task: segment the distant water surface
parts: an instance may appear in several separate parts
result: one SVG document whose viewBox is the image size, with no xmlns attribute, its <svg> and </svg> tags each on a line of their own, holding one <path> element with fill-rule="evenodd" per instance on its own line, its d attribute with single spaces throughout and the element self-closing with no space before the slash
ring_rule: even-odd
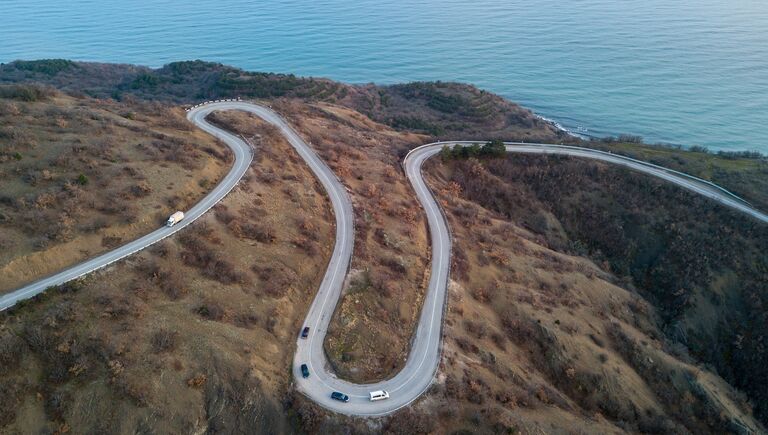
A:
<svg viewBox="0 0 768 435">
<path fill-rule="evenodd" d="M 252 70 L 321 76 L 352 83 L 375 82 L 384 84 L 417 80 L 455 80 L 472 83 L 512 99 L 573 131 L 599 136 L 627 133 L 641 135 L 648 141 L 706 145 L 717 149 L 754 149 L 768 153 L 768 3 L 764 0 L 426 0 L 326 0 L 304 1 L 272 0 L 164 1 L 108 0 L 0 0 L 0 62 L 53 57 L 159 66 L 175 60 L 201 59 L 221 62 Z"/>
</svg>

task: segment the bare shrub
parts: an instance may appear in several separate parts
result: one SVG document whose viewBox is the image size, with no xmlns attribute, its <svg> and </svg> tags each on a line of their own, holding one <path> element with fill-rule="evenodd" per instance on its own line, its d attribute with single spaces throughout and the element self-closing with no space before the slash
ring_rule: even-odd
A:
<svg viewBox="0 0 768 435">
<path fill-rule="evenodd" d="M 225 205 L 220 204 L 215 207 L 215 215 L 216 219 L 226 225 L 231 223 L 237 217 L 233 213 L 229 211 Z"/>
<path fill-rule="evenodd" d="M 10 380 L 0 380 L 0 428 L 2 428 L 13 422 L 16 417 L 16 410 L 20 402 L 19 397 L 22 391 L 23 386 L 9 379 Z"/>
<path fill-rule="evenodd" d="M 313 241 L 317 241 L 319 237 L 318 234 L 318 228 L 316 224 L 310 220 L 303 216 L 298 222 L 299 232 L 305 237 Z"/>
<path fill-rule="evenodd" d="M 263 267 L 257 264 L 254 264 L 251 269 L 259 278 L 264 284 L 264 292 L 271 297 L 279 298 L 285 296 L 290 287 L 292 280 L 288 275 L 288 274 L 282 267 L 277 269 L 270 266 Z"/>
<path fill-rule="evenodd" d="M 485 323 L 470 321 L 472 320 L 464 320 L 464 329 L 476 338 L 481 339 L 485 337 L 487 333 L 487 327 Z"/>
<path fill-rule="evenodd" d="M 491 339 L 497 347 L 501 350 L 506 350 L 506 341 L 505 337 L 501 334 L 497 332 L 493 331 L 491 335 Z"/>
<path fill-rule="evenodd" d="M 275 237 L 273 231 L 263 224 L 246 222 L 231 221 L 228 226 L 235 236 L 239 238 L 244 238 L 258 241 L 262 243 L 270 243 L 274 241 Z"/>
<path fill-rule="evenodd" d="M 392 271 L 401 276 L 406 275 L 407 271 L 406 267 L 403 263 L 402 259 L 397 258 L 393 257 L 386 257 L 381 260 L 381 264 L 387 267 Z"/>
<path fill-rule="evenodd" d="M 11 332 L 5 331 L 0 333 L 0 367 L 9 371 L 17 367 L 24 352 L 25 345 L 23 340 Z"/>
<path fill-rule="evenodd" d="M 174 350 L 177 346 L 178 332 L 162 328 L 156 331 L 152 336 L 150 341 L 153 352 L 158 353 L 166 352 Z"/>
<path fill-rule="evenodd" d="M 155 255 L 161 258 L 166 258 L 170 251 L 170 247 L 166 241 L 162 241 L 155 244 L 150 248 L 150 252 Z"/>
<path fill-rule="evenodd" d="M 316 243 L 311 240 L 304 237 L 298 237 L 293 240 L 293 244 L 297 247 L 301 249 L 308 255 L 313 257 L 319 254 L 319 250 Z"/>
<path fill-rule="evenodd" d="M 223 284 L 230 284 L 247 282 L 245 275 L 237 271 L 232 263 L 219 257 L 220 254 L 209 248 L 205 243 L 190 232 L 186 232 L 189 234 L 180 239 L 187 249 L 180 253 L 180 257 L 185 264 L 196 268 L 200 270 L 204 276 L 222 283 Z"/>
<path fill-rule="evenodd" d="M 409 408 L 393 415 L 385 425 L 383 429 L 383 433 L 390 435 L 422 434 L 427 434 L 432 433 L 435 429 L 435 421 L 433 417 L 415 412 Z"/>
<path fill-rule="evenodd" d="M 474 353 L 472 354 L 478 353 L 479 349 L 478 346 L 473 343 L 468 339 L 464 337 L 455 337 L 455 341 L 459 348 L 466 353 Z"/>
<path fill-rule="evenodd" d="M 189 291 L 185 281 L 177 269 L 168 269 L 158 273 L 156 280 L 158 282 L 161 289 L 171 300 L 178 300 L 185 296 Z"/>
<path fill-rule="evenodd" d="M 225 312 L 224 308 L 216 301 L 212 300 L 206 300 L 198 306 L 195 310 L 196 313 L 202 317 L 207 320 L 220 321 L 224 318 Z"/>
<path fill-rule="evenodd" d="M 69 393 L 60 391 L 53 391 L 47 395 L 44 406 L 46 415 L 53 421 L 60 422 L 64 421 L 68 405 L 71 401 L 71 396 Z"/>
<path fill-rule="evenodd" d="M 118 236 L 103 236 L 102 239 L 101 243 L 103 247 L 110 248 L 110 249 L 119 246 L 122 241 L 122 238 Z"/>
<path fill-rule="evenodd" d="M 145 197 L 151 193 L 152 189 L 150 185 L 145 181 L 140 181 L 135 185 L 131 186 L 129 191 L 134 197 L 139 198 Z"/>
<path fill-rule="evenodd" d="M 128 316 L 139 318 L 143 316 L 146 307 L 140 305 L 134 298 L 130 298 L 126 295 L 102 295 L 97 298 L 97 303 L 104 307 L 103 315 L 115 318 L 120 318 Z"/>
<path fill-rule="evenodd" d="M 467 256 L 463 249 L 459 246 L 455 246 L 453 250 L 451 258 L 452 262 L 451 269 L 451 273 L 455 276 L 457 280 L 466 281 L 469 275 L 470 267 Z"/>
</svg>

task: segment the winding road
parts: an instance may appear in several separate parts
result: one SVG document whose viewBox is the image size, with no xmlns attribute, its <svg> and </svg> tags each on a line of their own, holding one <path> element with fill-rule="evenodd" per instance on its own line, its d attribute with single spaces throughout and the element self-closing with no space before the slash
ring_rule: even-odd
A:
<svg viewBox="0 0 768 435">
<path fill-rule="evenodd" d="M 162 226 L 156 230 L 142 237 L 101 255 L 39 280 L 6 294 L 0 296 L 0 312 L 14 305 L 18 302 L 35 296 L 43 292 L 50 287 L 60 285 L 107 266 L 132 254 L 148 247 L 179 231 L 193 222 L 226 196 L 243 176 L 247 170 L 253 158 L 253 152 L 249 145 L 233 134 L 219 129 L 207 123 L 204 119 L 210 112 L 217 109 L 211 106 L 202 106 L 196 111 L 188 113 L 188 118 L 202 129 L 225 142 L 234 153 L 234 163 L 228 174 L 224 178 L 212 191 L 185 213 L 185 218 L 177 224 L 171 227 Z"/>
<path fill-rule="evenodd" d="M 335 246 L 324 277 L 303 325 L 311 327 L 309 337 L 304 339 L 297 336 L 297 348 L 292 369 L 296 388 L 315 402 L 333 411 L 349 415 L 376 416 L 389 414 L 416 400 L 433 382 L 440 360 L 443 317 L 449 273 L 451 249 L 451 236 L 442 212 L 421 174 L 423 163 L 441 151 L 443 146 L 464 146 L 480 142 L 439 142 L 425 145 L 412 150 L 403 161 L 405 173 L 427 215 L 432 247 L 430 280 L 417 328 L 411 343 L 411 350 L 403 369 L 392 378 L 374 384 L 356 384 L 337 378 L 330 367 L 323 349 L 323 341 L 340 295 L 353 251 L 354 234 L 353 209 L 347 190 L 323 161 L 279 115 L 267 107 L 240 101 L 217 101 L 196 106 L 188 111 L 188 119 L 202 129 L 224 141 L 235 152 L 234 166 L 221 183 L 199 203 L 187 212 L 184 221 L 170 228 L 163 227 L 131 243 L 0 297 L 0 311 L 40 293 L 48 287 L 66 282 L 103 267 L 161 240 L 190 224 L 223 198 L 244 175 L 252 160 L 252 150 L 242 139 L 207 122 L 204 118 L 213 111 L 240 110 L 252 113 L 278 128 L 309 166 L 328 194 L 335 214 L 336 232 Z M 506 143 L 506 150 L 511 153 L 554 154 L 604 161 L 657 177 L 707 197 L 768 224 L 768 215 L 757 210 L 741 199 L 720 187 L 688 175 L 627 157 L 585 148 L 548 144 Z M 369 391 L 388 390 L 390 399 L 374 402 L 368 400 Z M 350 396 L 348 403 L 331 400 L 330 393 L 337 390 Z M 307 363 L 310 374 L 308 378 L 303 378 L 298 368 Z"/>
</svg>

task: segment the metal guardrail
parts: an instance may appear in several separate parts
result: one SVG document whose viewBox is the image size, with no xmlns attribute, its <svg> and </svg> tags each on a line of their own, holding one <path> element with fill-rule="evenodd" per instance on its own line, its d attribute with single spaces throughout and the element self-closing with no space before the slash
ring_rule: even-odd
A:
<svg viewBox="0 0 768 435">
<path fill-rule="evenodd" d="M 519 142 L 503 142 L 507 146 L 536 146 L 561 148 L 601 154 L 622 159 L 689 179 L 716 189 L 724 193 L 747 206 L 754 207 L 751 203 L 726 189 L 710 181 L 682 172 L 620 154 L 613 153 L 593 148 L 583 147 L 568 145 Z M 439 144 L 443 144 L 447 146 L 460 145 L 482 145 L 490 141 L 438 141 L 432 143 L 423 145 L 415 148 L 408 153 L 420 148 Z"/>
</svg>

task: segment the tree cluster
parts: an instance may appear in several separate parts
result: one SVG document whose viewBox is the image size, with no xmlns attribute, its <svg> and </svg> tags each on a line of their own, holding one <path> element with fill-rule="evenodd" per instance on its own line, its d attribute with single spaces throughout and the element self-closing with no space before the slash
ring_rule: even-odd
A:
<svg viewBox="0 0 768 435">
<path fill-rule="evenodd" d="M 483 146 L 477 144 L 467 145 L 444 146 L 440 153 L 441 158 L 445 161 L 455 159 L 482 158 L 497 158 L 505 156 L 506 150 L 504 143 L 500 140 L 493 140 L 481 145 Z"/>
</svg>

